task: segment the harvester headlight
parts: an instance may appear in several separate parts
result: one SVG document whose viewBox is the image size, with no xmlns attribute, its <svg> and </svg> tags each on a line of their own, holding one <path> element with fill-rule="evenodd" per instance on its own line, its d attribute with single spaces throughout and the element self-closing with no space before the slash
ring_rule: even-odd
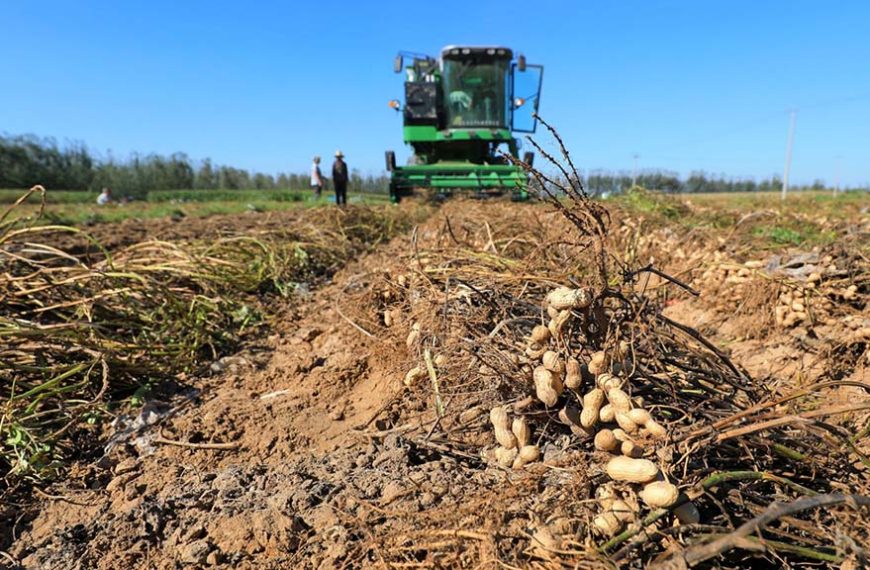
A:
<svg viewBox="0 0 870 570">
<path fill-rule="evenodd" d="M 515 106 L 515 108 L 519 108 L 523 106 L 525 103 L 525 99 L 521 97 L 517 97 L 514 102 Z"/>
<path fill-rule="evenodd" d="M 397 111 L 401 110 L 400 109 L 400 102 L 396 99 L 392 99 L 394 100 L 389 101 L 389 107 Z"/>
</svg>

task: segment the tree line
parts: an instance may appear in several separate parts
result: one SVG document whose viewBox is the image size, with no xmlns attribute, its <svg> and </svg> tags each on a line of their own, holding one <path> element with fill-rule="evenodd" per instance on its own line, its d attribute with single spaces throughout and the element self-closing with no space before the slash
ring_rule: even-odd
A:
<svg viewBox="0 0 870 570">
<path fill-rule="evenodd" d="M 760 180 L 742 177 L 729 177 L 723 174 L 712 174 L 701 171 L 693 171 L 686 179 L 673 172 L 662 170 L 643 170 L 633 178 L 631 173 L 626 171 L 615 172 L 603 171 L 592 171 L 580 174 L 582 185 L 593 195 L 616 194 L 629 190 L 634 184 L 641 187 L 670 193 L 753 192 L 776 192 L 782 190 L 782 179 L 776 175 Z M 822 180 L 818 179 L 809 184 L 798 184 L 790 183 L 789 189 L 795 191 L 812 191 L 833 190 Z"/>
<path fill-rule="evenodd" d="M 248 189 L 271 190 L 299 190 L 309 187 L 309 174 L 285 172 L 276 175 L 215 164 L 210 160 L 195 161 L 182 152 L 166 156 L 155 154 L 144 155 L 134 154 L 125 160 L 97 158 L 83 143 L 71 143 L 61 148 L 53 138 L 41 138 L 31 135 L 0 136 L 0 188 L 26 188 L 38 183 L 53 190 L 98 190 L 104 187 L 111 188 L 117 195 L 142 199 L 151 190 L 237 190 Z M 776 175 L 759 181 L 751 178 L 736 178 L 697 171 L 684 178 L 673 172 L 662 170 L 645 170 L 637 174 L 635 182 L 640 187 L 674 193 L 779 191 L 783 184 Z M 623 193 L 633 185 L 631 172 L 592 170 L 581 174 L 581 181 L 590 193 L 598 195 Z M 390 177 L 383 175 L 363 175 L 355 168 L 351 173 L 350 187 L 352 191 L 373 192 L 387 192 Z M 793 190 L 828 190 L 823 181 L 817 180 L 809 185 L 790 185 Z"/>
<path fill-rule="evenodd" d="M 117 195 L 132 198 L 144 198 L 150 190 L 240 190 L 247 189 L 270 190 L 299 190 L 309 187 L 310 173 L 281 172 L 275 175 L 216 164 L 209 159 L 195 161 L 183 153 L 175 153 L 167 156 L 155 154 L 144 155 L 134 154 L 125 160 L 97 158 L 83 143 L 72 143 L 61 148 L 53 138 L 39 138 L 32 135 L 0 136 L 0 188 L 26 188 L 38 183 L 52 190 L 81 190 L 97 191 L 105 187 L 111 188 Z M 359 170 L 353 169 L 350 178 L 350 186 L 353 191 L 372 192 L 387 192 L 389 180 L 386 176 L 363 175 Z"/>
</svg>

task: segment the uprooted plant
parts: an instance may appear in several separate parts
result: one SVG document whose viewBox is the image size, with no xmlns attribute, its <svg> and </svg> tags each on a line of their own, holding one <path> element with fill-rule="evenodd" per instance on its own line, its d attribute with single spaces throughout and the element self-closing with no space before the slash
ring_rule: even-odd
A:
<svg viewBox="0 0 870 570">
<path fill-rule="evenodd" d="M 435 415 L 432 426 L 417 437 L 405 426 L 395 427 L 414 441 L 477 466 L 479 461 L 508 470 L 506 485 L 535 487 L 570 515 L 571 524 L 529 515 L 529 534 L 518 536 L 492 503 L 425 517 L 418 537 L 374 537 L 372 546 L 382 558 L 400 563 L 476 563 L 524 560 L 548 567 L 572 567 L 592 559 L 617 561 L 667 559 L 667 564 L 692 566 L 727 551 L 726 565 L 752 564 L 745 552 L 764 563 L 810 561 L 832 564 L 865 556 L 870 533 L 866 507 L 868 460 L 862 446 L 870 428 L 870 384 L 841 380 L 824 381 L 810 386 L 761 385 L 696 330 L 668 318 L 663 312 L 666 288 L 646 289 L 641 278 L 648 273 L 691 295 L 697 291 L 651 264 L 636 266 L 621 258 L 609 230 L 611 214 L 586 194 L 564 144 L 554 129 L 543 123 L 559 145 L 561 161 L 530 141 L 562 176 L 551 176 L 524 163 L 538 194 L 568 221 L 573 235 L 553 229 L 552 219 L 504 241 L 496 241 L 486 220 L 484 238 L 475 244 L 458 237 L 446 219 L 446 235 L 457 247 L 415 251 L 409 259 L 410 274 L 387 278 L 386 289 L 373 300 L 387 327 L 404 320 L 411 328 L 406 342 L 420 362 L 405 378 L 409 399 L 432 393 Z M 580 482 L 580 495 L 551 489 L 557 480 Z M 489 443 L 474 435 L 472 428 L 492 430 Z M 531 495 L 522 504 L 533 511 L 542 507 Z M 468 542 L 479 542 L 478 558 L 468 553 Z M 774 507 L 795 500 L 796 509 Z"/>
</svg>

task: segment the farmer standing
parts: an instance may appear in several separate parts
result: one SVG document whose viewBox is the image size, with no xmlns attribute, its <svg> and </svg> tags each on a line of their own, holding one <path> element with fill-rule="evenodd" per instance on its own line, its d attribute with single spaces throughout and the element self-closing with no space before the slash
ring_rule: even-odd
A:
<svg viewBox="0 0 870 570">
<path fill-rule="evenodd" d="M 348 168 L 343 159 L 344 156 L 340 149 L 335 152 L 335 160 L 332 167 L 333 184 L 336 198 L 336 204 L 341 205 L 346 205 L 347 198 Z"/>
<path fill-rule="evenodd" d="M 315 200 L 319 200 L 324 186 L 322 174 L 319 165 L 321 160 L 320 156 L 314 156 L 311 168 L 310 184 L 314 191 L 314 196 Z"/>
</svg>

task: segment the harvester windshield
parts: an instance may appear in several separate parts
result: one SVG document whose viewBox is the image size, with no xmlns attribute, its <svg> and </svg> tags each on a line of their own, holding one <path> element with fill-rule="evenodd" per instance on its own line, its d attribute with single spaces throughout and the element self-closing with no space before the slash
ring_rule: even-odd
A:
<svg viewBox="0 0 870 570">
<path fill-rule="evenodd" d="M 448 127 L 476 127 L 507 128 L 509 124 L 510 110 L 509 90 L 510 86 L 510 52 L 504 55 L 483 53 L 476 50 L 470 53 L 444 54 L 442 71 L 447 123 Z"/>
</svg>

